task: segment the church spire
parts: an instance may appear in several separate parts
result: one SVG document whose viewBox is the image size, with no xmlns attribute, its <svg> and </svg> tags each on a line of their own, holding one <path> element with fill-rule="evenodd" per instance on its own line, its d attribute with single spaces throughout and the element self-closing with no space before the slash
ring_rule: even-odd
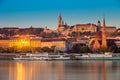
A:
<svg viewBox="0 0 120 80">
<path fill-rule="evenodd" d="M 58 14 L 58 25 L 59 27 L 62 23 L 62 19 L 60 11 Z"/>
<path fill-rule="evenodd" d="M 104 16 L 103 21 L 102 34 L 102 47 L 106 47 L 107 48 L 106 35 L 106 28 L 105 17 Z"/>
</svg>

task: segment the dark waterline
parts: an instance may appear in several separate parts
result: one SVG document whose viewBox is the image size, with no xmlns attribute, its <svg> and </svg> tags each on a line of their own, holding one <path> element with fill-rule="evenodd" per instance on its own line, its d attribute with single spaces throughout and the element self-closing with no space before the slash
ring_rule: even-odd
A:
<svg viewBox="0 0 120 80">
<path fill-rule="evenodd" d="M 0 61 L 0 80 L 120 80 L 120 61 Z"/>
</svg>

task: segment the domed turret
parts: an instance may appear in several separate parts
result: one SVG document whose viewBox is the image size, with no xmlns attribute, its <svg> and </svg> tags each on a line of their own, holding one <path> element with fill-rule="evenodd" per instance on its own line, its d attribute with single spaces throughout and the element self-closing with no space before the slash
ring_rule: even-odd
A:
<svg viewBox="0 0 120 80">
<path fill-rule="evenodd" d="M 98 20 L 97 26 L 101 26 L 100 20 L 99 22 Z"/>
<path fill-rule="evenodd" d="M 99 20 L 97 23 L 97 32 L 100 32 L 101 28 L 101 22 Z"/>
</svg>

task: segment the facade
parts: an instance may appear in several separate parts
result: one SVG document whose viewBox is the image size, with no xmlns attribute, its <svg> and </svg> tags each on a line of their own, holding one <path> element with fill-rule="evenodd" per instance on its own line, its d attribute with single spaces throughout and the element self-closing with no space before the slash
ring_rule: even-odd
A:
<svg viewBox="0 0 120 80">
<path fill-rule="evenodd" d="M 76 31 L 81 32 L 96 32 L 96 25 L 94 24 L 89 24 L 91 23 L 87 24 L 78 24 L 74 25 L 73 30 L 72 28 L 73 32 L 78 32 Z"/>
<path fill-rule="evenodd" d="M 97 33 L 94 40 L 93 49 L 91 49 L 95 52 L 100 48 L 100 44 L 99 41 L 100 39 Z"/>
<path fill-rule="evenodd" d="M 41 48 L 46 47 L 52 48 L 51 47 L 55 46 L 55 49 L 59 51 L 66 51 L 67 49 L 68 43 L 67 45 L 67 40 L 66 39 L 54 38 L 43 38 L 45 39 L 37 38 L 33 37 L 35 38 L 31 38 L 31 36 L 18 36 L 20 37 L 15 37 L 9 40 L 10 39 L 6 40 L 0 40 L 0 47 L 6 48 L 13 47 L 16 49 L 21 51 L 23 49 L 30 50 L 34 48 L 39 48 L 37 47 Z"/>
<path fill-rule="evenodd" d="M 19 52 L 24 51 L 22 52 L 27 51 L 32 51 L 33 54 L 35 51 L 34 49 L 40 47 L 41 47 L 41 38 L 36 37 L 38 36 L 32 35 L 15 35 L 17 36 L 13 36 L 9 41 L 9 47 L 13 47 L 16 51 L 21 51 Z"/>
<path fill-rule="evenodd" d="M 0 40 L 0 47 L 5 48 L 11 47 L 10 46 L 10 40 Z"/>
<path fill-rule="evenodd" d="M 66 51 L 67 49 L 67 41 L 64 39 L 60 39 L 56 38 L 52 39 L 48 38 L 49 39 L 42 39 L 41 42 L 41 48 L 46 47 L 52 48 L 50 47 L 55 46 L 55 49 L 59 51 Z"/>
<path fill-rule="evenodd" d="M 117 31 L 115 30 L 117 30 L 115 26 L 106 26 L 106 33 L 113 33 Z"/>
</svg>

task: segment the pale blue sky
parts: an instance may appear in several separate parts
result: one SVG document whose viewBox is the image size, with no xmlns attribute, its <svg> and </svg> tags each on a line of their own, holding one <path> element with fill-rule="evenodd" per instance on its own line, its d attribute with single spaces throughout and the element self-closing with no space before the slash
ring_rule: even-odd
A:
<svg viewBox="0 0 120 80">
<path fill-rule="evenodd" d="M 98 20 L 102 21 L 103 15 L 104 13 L 106 17 L 106 24 L 109 25 L 113 26 L 120 27 L 120 0 L 0 0 L 0 27 L 21 27 L 30 27 L 31 25 L 34 27 L 43 27 L 46 25 L 50 28 L 54 29 L 57 27 L 57 23 L 58 11 L 59 13 L 60 11 L 64 21 L 65 21 L 70 25 L 72 25 L 82 23 L 94 23 L 96 24 Z"/>
</svg>

